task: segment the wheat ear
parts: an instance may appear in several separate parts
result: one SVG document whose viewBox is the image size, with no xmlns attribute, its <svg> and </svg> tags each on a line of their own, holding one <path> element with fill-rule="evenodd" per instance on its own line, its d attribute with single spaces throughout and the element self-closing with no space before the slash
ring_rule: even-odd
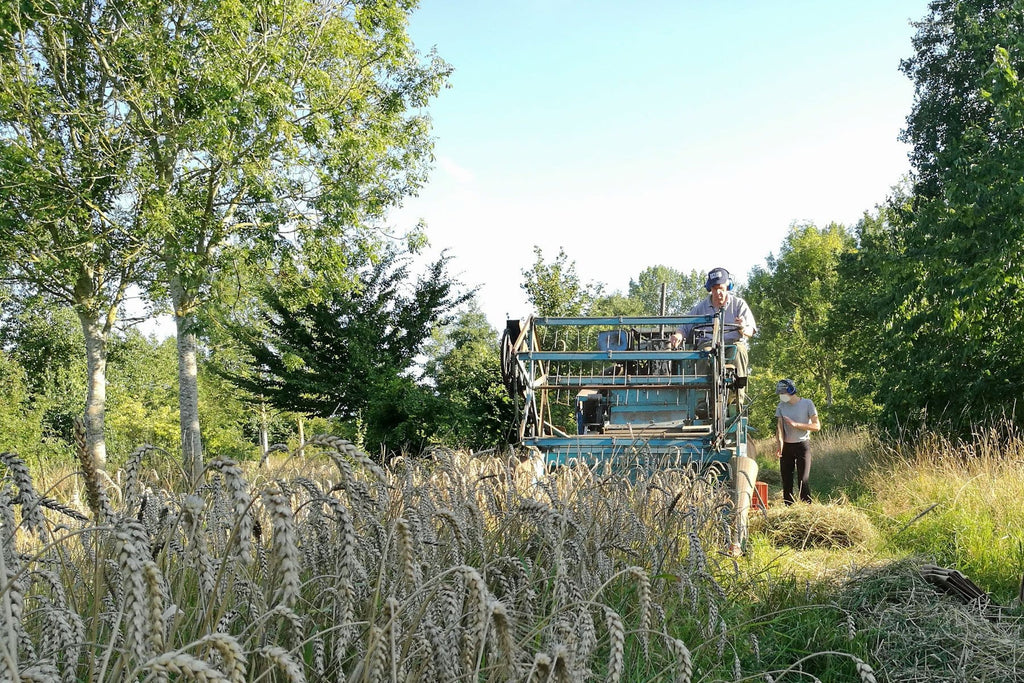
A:
<svg viewBox="0 0 1024 683">
<path fill-rule="evenodd" d="M 151 583 L 159 583 L 159 571 L 149 558 L 148 538 L 142 525 L 134 520 L 122 520 L 114 534 L 116 543 L 117 563 L 121 579 L 124 583 L 123 607 L 126 618 L 125 636 L 128 643 L 130 652 L 137 662 L 144 662 L 155 652 L 162 648 L 164 627 L 160 604 L 161 596 L 150 594 Z"/>
<path fill-rule="evenodd" d="M 52 683 L 59 680 L 59 675 L 57 670 L 53 663 L 48 661 L 44 661 L 36 664 L 20 672 L 19 678 L 22 683 Z"/>
<path fill-rule="evenodd" d="M 264 502 L 271 519 L 273 530 L 271 541 L 273 566 L 276 568 L 279 585 L 274 599 L 279 603 L 288 606 L 293 606 L 299 597 L 301 585 L 300 573 L 301 569 L 300 556 L 296 541 L 294 514 L 287 497 L 279 490 L 268 490 L 263 493 Z"/>
<path fill-rule="evenodd" d="M 21 505 L 22 523 L 27 530 L 36 532 L 42 540 L 46 540 L 46 521 L 40 509 L 40 497 L 33 485 L 30 473 L 25 463 L 17 454 L 9 452 L 0 453 L 0 461 L 7 467 L 18 489 L 18 493 L 13 502 Z"/>
<path fill-rule="evenodd" d="M 492 601 L 490 605 L 491 619 L 494 625 L 494 632 L 501 659 L 506 670 L 506 676 L 508 680 L 517 680 L 520 674 L 516 661 L 516 642 L 513 633 L 511 620 L 506 606 L 498 601 Z"/>
<path fill-rule="evenodd" d="M 462 571 L 468 592 L 465 604 L 468 613 L 468 626 L 464 635 L 463 648 L 463 662 L 464 670 L 468 672 L 475 671 L 477 659 L 485 638 L 489 605 L 488 591 L 482 576 L 472 567 L 464 565 Z"/>
<path fill-rule="evenodd" d="M 609 636 L 609 650 L 608 679 L 609 683 L 618 683 L 623 675 L 624 667 L 624 645 L 625 635 L 623 621 L 616 611 L 604 605 L 604 610 Z"/>
<path fill-rule="evenodd" d="M 552 674 L 552 661 L 550 656 L 543 652 L 539 652 L 535 654 L 532 666 L 527 678 L 530 683 L 546 683 Z"/>
<path fill-rule="evenodd" d="M 98 467 L 88 451 L 86 439 L 86 428 L 84 420 L 81 416 L 75 416 L 73 433 L 76 447 L 75 452 L 80 464 L 86 490 L 86 497 L 88 505 L 98 523 L 113 517 L 113 513 L 106 493 L 104 481 L 100 474 Z"/>
<path fill-rule="evenodd" d="M 0 490 L 0 509 L 4 514 L 0 517 L 3 521 L 3 525 L 0 529 L 0 580 L 10 587 L 0 593 L 0 628 L 2 632 L 0 639 L 0 680 L 17 680 L 18 671 L 17 654 L 17 644 L 18 640 L 17 625 L 20 621 L 20 615 L 16 622 L 13 595 L 14 584 L 11 578 L 14 573 L 8 569 L 5 555 L 14 548 L 13 525 L 7 520 L 9 507 L 5 505 L 6 497 Z"/>
<path fill-rule="evenodd" d="M 251 510 L 252 500 L 247 482 L 240 467 L 234 461 L 227 459 L 216 459 L 210 462 L 209 467 L 219 471 L 224 475 L 224 482 L 229 494 L 233 509 L 237 548 L 237 557 L 243 564 L 248 565 L 253 561 L 252 546 L 252 539 L 254 522 Z"/>
<path fill-rule="evenodd" d="M 649 635 L 651 620 L 652 606 L 651 585 L 649 577 L 644 569 L 636 566 L 629 567 L 629 573 L 637 580 L 637 584 L 640 606 L 640 621 L 638 629 L 645 656 L 649 658 Z"/>
<path fill-rule="evenodd" d="M 414 593 L 418 588 L 421 582 L 420 570 L 417 563 L 415 543 L 408 521 L 400 517 L 396 522 L 396 533 L 400 558 L 405 579 L 410 593 Z"/>
<path fill-rule="evenodd" d="M 860 677 L 862 683 L 877 683 L 872 667 L 862 660 L 854 656 L 853 655 L 853 660 L 855 663 L 857 672 Z"/>
<path fill-rule="evenodd" d="M 290 683 L 305 683 L 305 676 L 300 666 L 286 649 L 276 646 L 265 646 L 258 651 L 259 654 L 277 665 L 285 674 Z"/>
<path fill-rule="evenodd" d="M 668 642 L 671 649 L 675 657 L 677 665 L 677 672 L 676 683 L 691 683 L 693 672 L 692 655 L 682 640 L 671 638 Z"/>
<path fill-rule="evenodd" d="M 226 671 L 228 680 L 232 683 L 246 683 L 246 660 L 241 646 L 233 636 L 225 633 L 212 633 L 198 640 L 198 645 L 208 645 L 218 653 Z"/>
<path fill-rule="evenodd" d="M 144 671 L 150 671 L 156 674 L 174 674 L 190 680 L 200 681 L 200 683 L 231 683 L 227 676 L 203 660 L 181 651 L 162 654 L 148 661 L 140 667 Z M 126 680 L 134 680 L 136 677 L 131 677 Z"/>
</svg>

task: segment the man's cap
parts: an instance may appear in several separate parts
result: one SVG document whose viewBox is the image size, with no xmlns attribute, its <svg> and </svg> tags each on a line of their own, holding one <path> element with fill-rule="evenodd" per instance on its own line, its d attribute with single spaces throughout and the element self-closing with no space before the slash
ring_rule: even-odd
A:
<svg viewBox="0 0 1024 683">
<path fill-rule="evenodd" d="M 783 394 L 787 394 L 792 395 L 797 393 L 797 389 L 795 383 L 789 379 L 782 379 L 777 384 L 776 389 L 776 393 L 780 395 Z"/>
<path fill-rule="evenodd" d="M 708 272 L 705 288 L 708 290 L 717 285 L 728 284 L 730 278 L 730 274 L 726 269 L 718 267 L 713 269 Z"/>
</svg>

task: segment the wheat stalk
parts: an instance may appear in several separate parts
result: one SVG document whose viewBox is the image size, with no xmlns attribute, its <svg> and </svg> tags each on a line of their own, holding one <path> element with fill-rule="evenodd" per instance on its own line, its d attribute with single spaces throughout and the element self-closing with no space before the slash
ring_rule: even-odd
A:
<svg viewBox="0 0 1024 683">
<path fill-rule="evenodd" d="M 225 485 L 233 508 L 235 536 L 238 550 L 237 557 L 243 564 L 248 565 L 253 561 L 252 546 L 253 525 L 254 521 L 251 510 L 252 500 L 247 483 L 240 467 L 234 461 L 226 459 L 214 459 L 209 464 L 210 468 L 221 472 L 224 476 Z"/>
<path fill-rule="evenodd" d="M 301 568 L 299 551 L 296 545 L 295 533 L 294 514 L 287 497 L 279 490 L 270 489 L 263 493 L 264 504 L 271 519 L 273 531 L 271 539 L 272 544 L 271 549 L 272 565 L 275 569 L 278 586 L 275 592 L 275 602 L 291 607 L 298 600 L 301 586 L 300 572 Z"/>
</svg>

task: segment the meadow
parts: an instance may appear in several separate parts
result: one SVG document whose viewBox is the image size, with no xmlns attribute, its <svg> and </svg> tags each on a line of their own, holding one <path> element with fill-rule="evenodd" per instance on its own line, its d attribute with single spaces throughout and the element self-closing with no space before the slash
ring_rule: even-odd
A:
<svg viewBox="0 0 1024 683">
<path fill-rule="evenodd" d="M 626 479 L 574 467 L 538 477 L 519 454 L 437 450 L 422 458 L 398 458 L 383 468 L 351 443 L 332 436 L 312 436 L 302 447 L 281 445 L 263 465 L 212 458 L 201 482 L 186 482 L 173 455 L 144 445 L 108 474 L 85 465 L 32 472 L 15 452 L 1 455 L 0 680 L 43 681 L 684 681 L 1024 681 L 1024 621 L 1020 603 L 1024 568 L 1023 437 L 1003 426 L 961 442 L 928 435 L 886 443 L 866 432 L 821 433 L 815 442 L 814 504 L 783 507 L 770 446 L 759 443 L 761 477 L 771 488 L 768 509 L 753 512 L 745 555 L 728 556 L 730 493 L 705 471 L 661 471 Z M 986 592 L 983 600 L 965 601 L 929 582 L 921 569 L 932 564 L 961 571 Z"/>
</svg>

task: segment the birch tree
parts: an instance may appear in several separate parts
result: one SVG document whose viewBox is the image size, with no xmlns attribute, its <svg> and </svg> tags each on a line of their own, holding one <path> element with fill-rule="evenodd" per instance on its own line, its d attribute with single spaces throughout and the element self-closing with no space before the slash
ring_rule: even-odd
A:
<svg viewBox="0 0 1024 683">
<path fill-rule="evenodd" d="M 424 181 L 430 159 L 429 125 L 423 109 L 443 84 L 450 68 L 436 56 L 421 57 L 405 32 L 411 1 L 261 0 L 252 3 L 164 1 L 138 3 L 127 10 L 140 27 L 135 55 L 160 56 L 124 64 L 137 86 L 132 88 L 142 166 L 151 188 L 147 229 L 156 242 L 162 288 L 152 292 L 170 299 L 177 331 L 182 445 L 186 463 L 197 472 L 202 461 L 196 357 L 199 314 L 212 280 L 235 248 L 300 253 L 311 272 L 319 272 L 318 262 L 342 260 L 376 238 L 374 223 Z"/>
<path fill-rule="evenodd" d="M 197 365 L 201 313 L 213 282 L 238 250 L 300 261 L 308 272 L 333 271 L 353 253 L 372 253 L 382 217 L 424 181 L 430 162 L 431 141 L 425 107 L 446 81 L 450 67 L 434 55 L 417 53 L 405 29 L 416 3 L 399 0 L 257 0 L 250 2 L 175 0 L 25 0 L 20 15 L 0 26 L 0 50 L 4 50 L 2 89 L 3 188 L 18 196 L 16 207 L 4 210 L 3 227 L 18 238 L 5 250 L 23 277 L 77 307 L 84 324 L 95 385 L 90 394 L 90 438 L 101 444 L 103 343 L 128 285 L 141 283 L 155 303 L 168 303 L 176 322 L 181 440 L 186 469 L 198 476 L 203 462 Z"/>
<path fill-rule="evenodd" d="M 104 67 L 106 43 L 118 42 L 125 29 L 120 20 L 101 3 L 37 2 L 22 2 L 20 13 L 5 12 L 0 29 L 0 275 L 23 298 L 43 294 L 51 301 L 73 307 L 84 332 L 88 390 L 84 408 L 87 450 L 98 466 L 105 464 L 106 348 L 129 285 L 144 281 L 150 259 L 136 231 L 144 189 L 134 169 L 136 143 L 128 126 L 129 112 L 117 94 L 118 78 Z"/>
</svg>

